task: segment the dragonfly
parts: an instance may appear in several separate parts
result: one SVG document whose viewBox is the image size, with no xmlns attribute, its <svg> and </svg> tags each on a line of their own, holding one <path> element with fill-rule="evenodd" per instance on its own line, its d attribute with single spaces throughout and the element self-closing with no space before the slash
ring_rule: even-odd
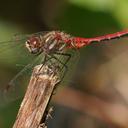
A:
<svg viewBox="0 0 128 128">
<path fill-rule="evenodd" d="M 16 86 L 16 85 L 15 81 L 21 77 L 21 75 L 23 75 L 26 70 L 31 70 L 38 64 L 42 64 L 49 63 L 53 64 L 58 63 L 58 65 L 61 65 L 61 69 L 65 70 L 64 71 L 64 72 L 61 79 L 64 77 L 68 68 L 68 62 L 71 60 L 72 56 L 69 52 L 68 54 L 67 51 L 74 50 L 72 51 L 76 51 L 81 48 L 89 45 L 93 43 L 94 42 L 98 43 L 112 40 L 117 39 L 128 36 L 128 30 L 123 30 L 125 31 L 118 32 L 111 34 L 109 34 L 102 36 L 95 37 L 93 38 L 75 37 L 65 32 L 61 31 L 56 31 L 40 32 L 28 35 L 21 37 L 16 37 L 14 40 L 5 42 L 1 42 L 0 45 L 1 47 L 0 52 L 4 51 L 5 53 L 3 54 L 6 54 L 6 47 L 10 45 L 13 46 L 8 50 L 12 50 L 16 48 L 16 46 L 20 46 L 18 50 L 19 52 L 14 53 L 18 56 L 19 55 L 21 56 L 22 54 L 22 57 L 21 58 L 17 58 L 24 62 L 23 69 L 19 72 L 18 72 L 16 76 L 11 80 L 6 88 L 6 90 L 10 90 L 11 87 Z M 2 94 L 0 97 L 4 97 Z M 24 60 L 22 60 L 22 58 L 23 56 Z M 65 58 L 63 62 L 63 57 Z M 22 66 L 22 65 L 20 66 L 21 68 Z M 18 85 L 17 88 L 19 88 Z M 5 46 L 5 50 L 4 48 Z"/>
</svg>

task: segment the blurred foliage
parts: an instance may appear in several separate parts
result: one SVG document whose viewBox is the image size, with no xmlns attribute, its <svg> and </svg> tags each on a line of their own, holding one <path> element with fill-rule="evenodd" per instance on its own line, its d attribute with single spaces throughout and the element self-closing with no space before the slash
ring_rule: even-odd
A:
<svg viewBox="0 0 128 128">
<path fill-rule="evenodd" d="M 115 17 L 117 21 L 122 27 L 127 27 L 128 25 L 128 15 L 127 17 L 128 9 L 127 10 L 128 1 L 126 0 L 120 0 L 122 1 L 118 0 L 70 0 L 68 1 L 75 5 L 80 6 L 82 8 L 89 8 L 87 9 L 92 10 L 98 12 L 98 11 L 103 12 L 107 12 L 114 16 Z"/>
<path fill-rule="evenodd" d="M 126 0 L 66 0 L 36 0 L 38 1 L 32 0 L 2 0 L 0 6 L 0 41 L 8 40 L 12 38 L 14 34 L 19 33 L 26 33 L 35 32 L 52 29 L 57 29 L 62 30 L 69 33 L 73 35 L 80 36 L 89 37 L 101 35 L 116 31 L 118 31 L 124 27 L 128 27 L 128 1 Z M 0 112 L 0 128 L 9 128 L 13 124 L 20 102 L 16 103 L 12 103 L 12 105 L 8 106 L 4 109 L 4 107 Z M 98 52 L 102 49 L 89 46 L 86 49 L 84 48 L 80 50 L 81 54 L 79 65 L 83 65 L 87 62 L 93 58 L 89 57 L 99 53 L 100 57 L 94 57 L 102 63 L 102 52 Z M 1 60 L 0 61 L 0 65 L 2 68 L 0 72 L 0 76 L 5 80 L 11 78 L 16 71 L 15 64 L 12 63 L 10 58 L 8 65 Z M 77 69 L 80 70 L 82 74 L 82 69 Z M 81 86 L 78 88 L 82 88 Z M 86 60 L 85 58 L 86 55 Z"/>
<path fill-rule="evenodd" d="M 83 7 L 84 8 L 88 8 L 89 10 L 100 11 L 110 11 L 113 7 L 115 3 L 115 0 L 69 0 L 70 3 L 71 1 L 71 3 L 81 7 L 82 8 Z"/>
</svg>

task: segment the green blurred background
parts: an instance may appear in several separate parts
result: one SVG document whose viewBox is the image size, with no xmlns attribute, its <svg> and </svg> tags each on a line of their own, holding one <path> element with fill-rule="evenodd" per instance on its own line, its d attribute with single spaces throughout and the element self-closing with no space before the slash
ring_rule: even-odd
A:
<svg viewBox="0 0 128 128">
<path fill-rule="evenodd" d="M 10 0 L 0 0 L 0 42 L 11 39 L 14 34 L 19 33 L 23 33 L 23 34 L 49 30 L 61 30 L 69 33 L 74 36 L 93 37 L 106 34 L 116 32 L 128 27 L 128 0 Z M 89 94 L 98 97 L 107 102 L 111 99 L 115 100 L 119 96 L 114 96 L 118 94 L 111 90 L 111 84 L 115 85 L 119 82 L 121 78 L 119 74 L 123 74 L 125 69 L 122 69 L 122 65 L 115 66 L 115 64 L 120 63 L 120 59 L 113 62 L 113 58 L 119 56 L 125 49 L 126 44 L 124 43 L 117 42 L 117 44 L 109 45 L 100 44 L 98 45 L 94 44 L 80 50 L 81 56 L 76 69 L 72 79 L 76 82 L 72 85 L 69 85 L 76 90 L 80 90 L 80 92 Z M 103 121 L 96 118 L 98 117 L 93 117 L 90 115 L 80 112 L 76 110 L 70 110 L 71 108 L 66 107 L 59 105 L 55 106 L 56 111 L 54 117 L 49 124 L 49 128 L 61 128 L 65 127 L 76 128 L 97 128 L 119 127 L 128 126 L 119 123 L 115 121 Z M 11 128 L 15 120 L 17 113 L 21 101 L 20 99 L 11 103 L 0 109 L 0 128 Z M 1 66 L 0 76 L 4 81 L 8 81 L 13 75 L 16 71 L 15 65 L 10 61 L 14 61 L 10 59 L 7 64 L 6 61 L 0 60 Z M 118 92 L 122 95 L 127 99 L 123 92 Z M 107 69 L 102 67 L 107 63 Z M 76 120 L 78 121 L 76 125 L 72 125 Z M 128 56 L 126 56 L 122 59 L 126 60 Z M 125 74 L 126 80 L 128 75 L 126 72 Z M 113 99 L 109 96 L 117 97 Z M 57 101 L 53 101 L 55 105 Z M 126 69 L 127 71 L 127 66 L 124 66 Z M 67 115 L 71 112 L 70 116 Z M 112 64 L 108 63 L 112 61 Z"/>
</svg>

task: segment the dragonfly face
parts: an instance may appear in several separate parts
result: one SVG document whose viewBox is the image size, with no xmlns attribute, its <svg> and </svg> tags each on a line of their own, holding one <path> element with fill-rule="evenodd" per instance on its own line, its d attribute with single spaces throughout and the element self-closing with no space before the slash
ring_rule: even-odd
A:
<svg viewBox="0 0 128 128">
<path fill-rule="evenodd" d="M 30 53 L 35 54 L 37 54 L 41 52 L 42 51 L 41 48 L 41 41 L 39 37 L 31 37 L 26 41 L 25 45 L 27 49 L 28 49 Z"/>
</svg>

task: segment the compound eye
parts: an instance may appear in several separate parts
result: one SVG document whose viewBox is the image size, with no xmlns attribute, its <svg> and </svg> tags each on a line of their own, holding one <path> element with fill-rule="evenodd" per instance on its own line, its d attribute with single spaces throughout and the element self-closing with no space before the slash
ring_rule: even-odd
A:
<svg viewBox="0 0 128 128">
<path fill-rule="evenodd" d="M 37 40 L 34 40 L 33 43 L 33 45 L 37 45 Z"/>
<path fill-rule="evenodd" d="M 27 40 L 26 43 L 29 44 L 30 44 L 30 40 Z"/>
</svg>

